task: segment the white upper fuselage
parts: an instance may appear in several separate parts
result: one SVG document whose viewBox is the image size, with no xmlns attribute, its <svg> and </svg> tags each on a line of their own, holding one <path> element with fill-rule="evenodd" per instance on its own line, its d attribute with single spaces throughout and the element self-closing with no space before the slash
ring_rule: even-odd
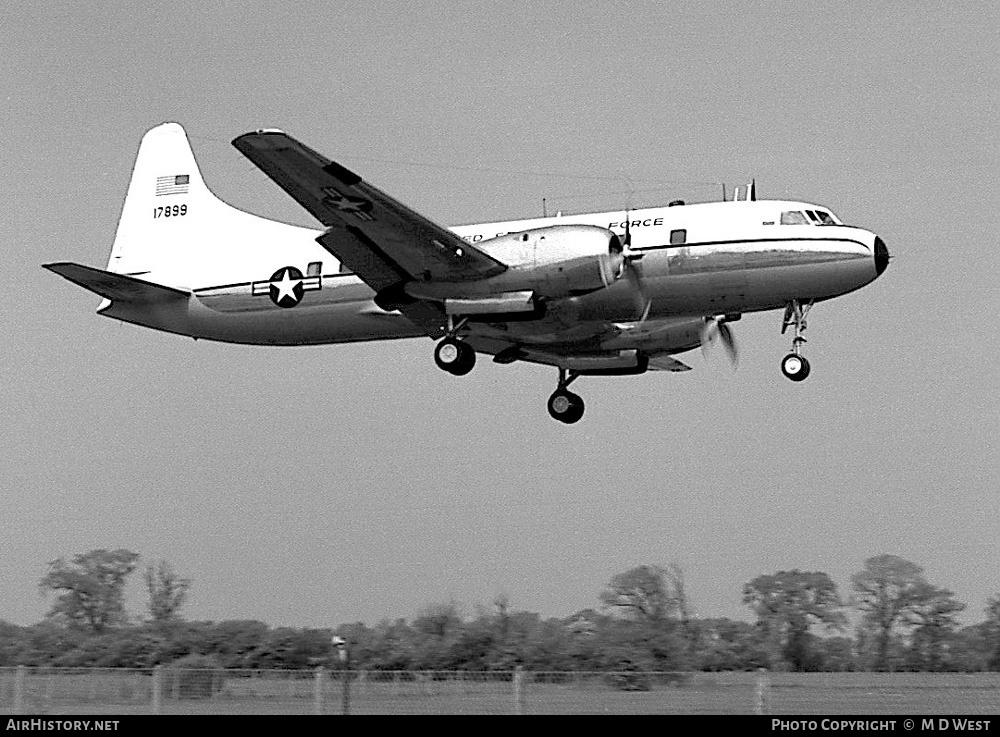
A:
<svg viewBox="0 0 1000 737">
<path fill-rule="evenodd" d="M 682 205 L 632 210 L 628 215 L 632 252 L 643 256 L 636 264 L 650 300 L 648 320 L 779 309 L 790 299 L 825 299 L 857 289 L 876 278 L 874 233 L 829 219 L 829 224 L 815 224 L 806 211 L 830 216 L 827 209 L 799 202 L 759 200 Z M 422 331 L 398 313 L 381 310 L 372 301 L 374 294 L 356 275 L 340 273 L 340 264 L 314 240 L 322 231 L 261 221 L 261 227 L 275 228 L 276 241 L 271 248 L 243 251 L 239 260 L 217 266 L 223 277 L 210 267 L 186 275 L 188 283 L 175 285 L 194 289 L 197 304 L 191 304 L 189 329 L 176 331 L 216 340 L 271 344 L 330 343 L 423 335 Z M 624 282 L 593 294 L 561 300 L 543 321 L 509 325 L 526 342 L 572 339 L 593 330 L 587 323 L 637 320 L 635 297 Z M 491 248 L 497 235 L 526 232 L 521 249 L 545 249 L 547 244 L 533 237 L 533 231 L 546 226 L 580 224 L 596 226 L 624 235 L 624 211 L 604 212 L 458 226 L 451 229 L 480 250 L 504 262 L 510 254 Z M 320 287 L 306 292 L 294 310 L 282 309 L 261 293 L 260 285 L 284 267 L 293 266 L 306 276 L 312 263 Z"/>
</svg>

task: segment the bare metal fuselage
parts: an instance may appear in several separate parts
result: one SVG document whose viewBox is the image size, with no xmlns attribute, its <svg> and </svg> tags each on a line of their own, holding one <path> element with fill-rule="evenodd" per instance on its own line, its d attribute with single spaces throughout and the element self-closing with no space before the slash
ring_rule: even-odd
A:
<svg viewBox="0 0 1000 737">
<path fill-rule="evenodd" d="M 566 343 L 600 337 L 602 347 L 651 347 L 668 352 L 680 352 L 698 345 L 697 329 L 704 316 L 780 309 L 792 299 L 825 300 L 858 289 L 879 276 L 874 233 L 844 225 L 776 224 L 781 211 L 809 204 L 766 201 L 740 201 L 641 210 L 631 213 L 633 251 L 642 257 L 633 264 L 640 277 L 648 307 L 637 300 L 633 283 L 623 280 L 588 294 L 553 301 L 541 319 L 501 324 L 478 323 L 471 329 L 482 338 L 495 336 L 525 344 Z M 115 303 L 102 310 L 108 316 L 198 338 L 246 344 L 293 345 L 354 342 L 423 336 L 424 332 L 399 313 L 376 307 L 373 291 L 354 274 L 339 273 L 339 264 L 313 240 L 323 232 L 286 226 L 287 248 L 277 242 L 270 260 L 255 269 L 259 283 L 282 266 L 295 266 L 305 273 L 308 263 L 319 264 L 318 288 L 305 292 L 294 309 L 283 309 L 254 289 L 254 280 L 196 287 L 187 301 L 154 306 Z M 501 234 L 527 232 L 552 224 L 589 224 L 623 230 L 614 212 L 458 227 L 452 230 L 491 255 L 491 240 Z M 628 335 L 605 336 L 607 325 L 637 323 L 646 309 L 643 329 Z M 685 231 L 684 243 L 670 243 L 671 233 Z M 649 341 L 658 334 L 662 339 L 653 347 Z M 298 255 L 295 263 L 286 254 Z"/>
</svg>

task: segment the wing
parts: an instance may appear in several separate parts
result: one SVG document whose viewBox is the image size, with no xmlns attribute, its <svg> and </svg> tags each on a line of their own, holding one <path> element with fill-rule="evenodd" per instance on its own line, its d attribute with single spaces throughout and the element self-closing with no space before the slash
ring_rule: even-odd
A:
<svg viewBox="0 0 1000 737">
<path fill-rule="evenodd" d="M 403 287 L 409 280 L 455 282 L 486 278 L 504 272 L 507 267 L 471 245 L 456 235 L 403 205 L 348 170 L 280 131 L 264 130 L 242 135 L 233 140 L 233 145 L 329 229 L 318 241 L 376 292 L 376 302 L 385 309 L 398 309 L 436 338 L 446 317 L 439 304 L 417 302 L 403 293 Z"/>
</svg>

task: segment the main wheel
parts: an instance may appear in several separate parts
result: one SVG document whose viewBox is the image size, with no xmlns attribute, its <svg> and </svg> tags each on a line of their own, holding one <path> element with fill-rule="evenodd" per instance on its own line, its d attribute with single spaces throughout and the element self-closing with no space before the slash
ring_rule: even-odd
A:
<svg viewBox="0 0 1000 737">
<path fill-rule="evenodd" d="M 435 361 L 438 367 L 454 375 L 464 375 L 469 373 L 475 365 L 476 353 L 467 343 L 451 338 L 446 338 L 437 344 L 434 354 Z"/>
<path fill-rule="evenodd" d="M 796 382 L 803 381 L 810 374 L 810 365 L 806 358 L 798 354 L 793 353 L 786 356 L 781 363 L 781 369 L 784 375 L 789 379 Z"/>
<path fill-rule="evenodd" d="M 564 389 L 559 389 L 550 396 L 548 403 L 548 409 L 550 416 L 559 421 L 568 424 L 573 424 L 581 419 L 585 408 L 583 399 L 579 396 Z"/>
</svg>

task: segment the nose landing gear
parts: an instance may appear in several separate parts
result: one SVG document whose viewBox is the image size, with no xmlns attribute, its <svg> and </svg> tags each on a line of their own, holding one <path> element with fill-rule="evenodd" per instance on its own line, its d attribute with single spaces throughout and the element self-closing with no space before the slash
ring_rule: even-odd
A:
<svg viewBox="0 0 1000 737">
<path fill-rule="evenodd" d="M 783 374 L 789 379 L 797 382 L 802 381 L 810 374 L 810 364 L 806 358 L 795 353 L 786 355 L 781 364 L 781 369 Z"/>
<path fill-rule="evenodd" d="M 804 305 L 798 300 L 792 300 L 786 305 L 781 334 L 785 334 L 788 327 L 793 326 L 795 334 L 792 343 L 792 352 L 783 358 L 781 364 L 782 373 L 790 380 L 799 382 L 807 378 L 810 372 L 810 365 L 807 359 L 801 355 L 801 346 L 807 341 L 802 335 L 807 326 L 806 317 L 813 304 L 813 299 Z"/>
</svg>

